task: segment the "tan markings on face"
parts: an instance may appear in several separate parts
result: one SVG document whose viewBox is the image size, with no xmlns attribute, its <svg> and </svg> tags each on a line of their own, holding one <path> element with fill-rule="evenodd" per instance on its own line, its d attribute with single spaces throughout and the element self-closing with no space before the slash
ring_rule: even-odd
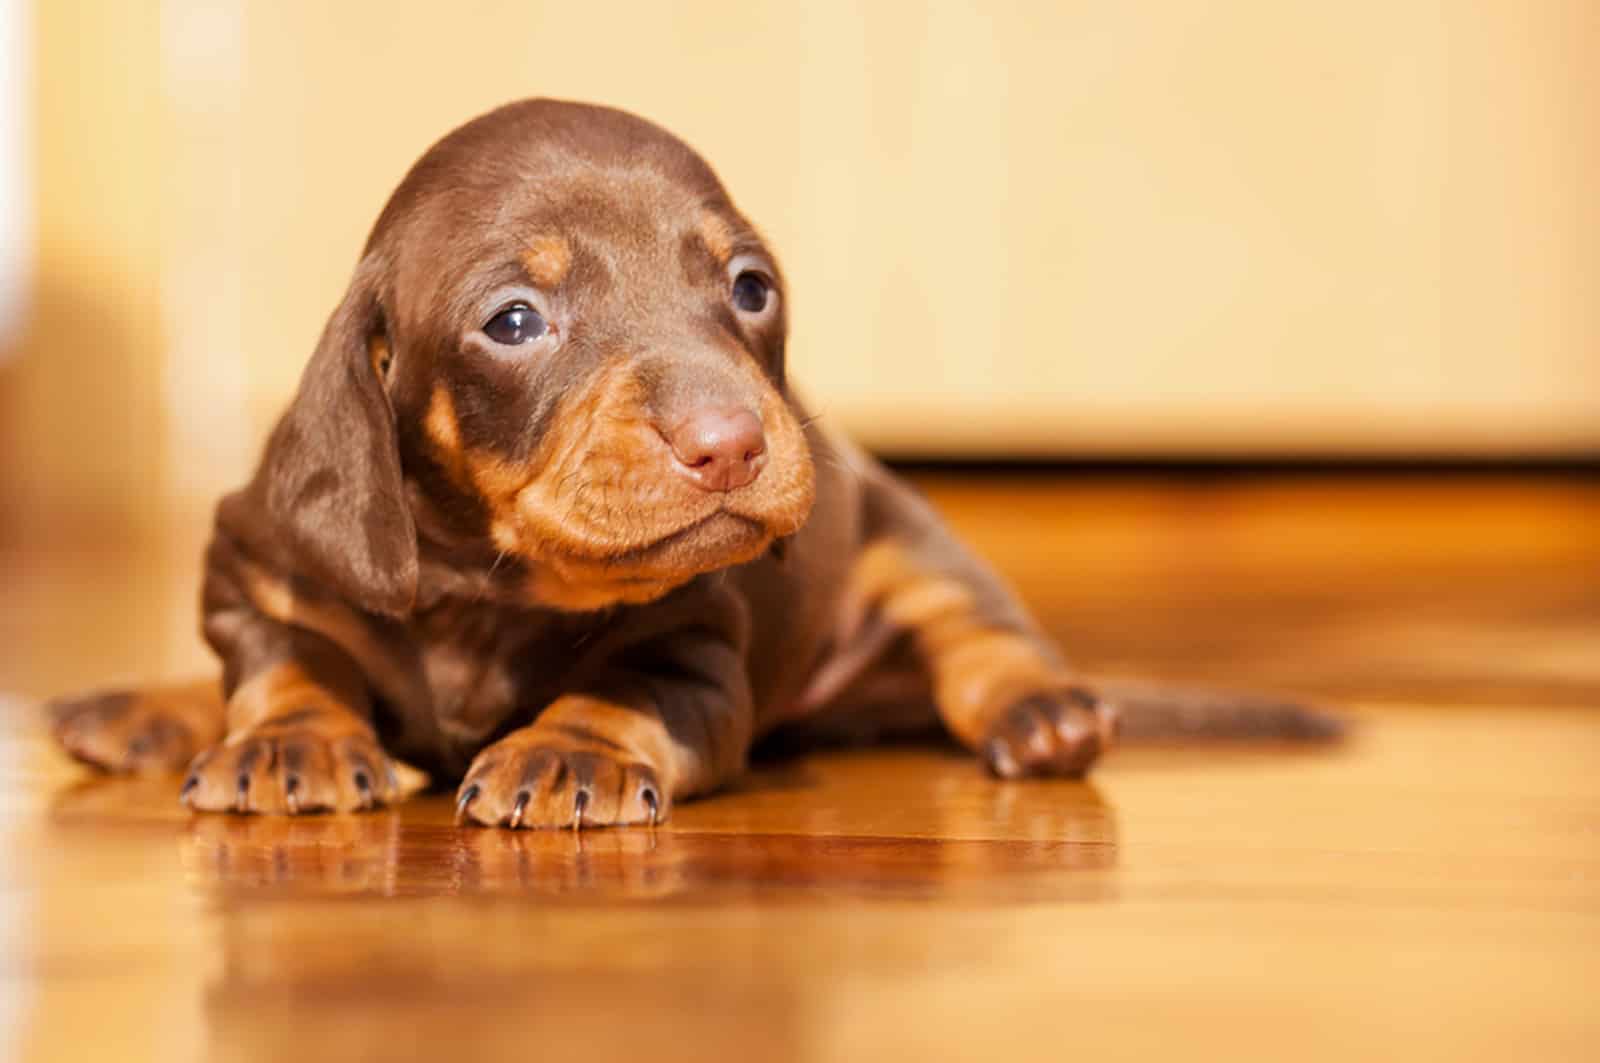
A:
<svg viewBox="0 0 1600 1063">
<path fill-rule="evenodd" d="M 748 487 L 721 497 L 696 489 L 672 470 L 670 452 L 651 421 L 644 388 L 627 358 L 618 358 L 562 402 L 535 453 L 526 462 L 513 462 L 464 444 L 451 395 L 443 385 L 434 388 L 424 420 L 424 431 L 440 463 L 455 484 L 481 498 L 489 517 L 489 536 L 496 549 L 526 562 L 529 595 L 543 605 L 575 611 L 655 600 L 703 572 L 747 562 L 763 554 L 776 536 L 793 534 L 808 515 L 814 493 L 814 472 L 803 430 L 779 394 L 767 386 L 761 414 L 768 431 L 769 461 L 763 476 Z M 708 521 L 723 521 L 736 530 L 707 553 L 666 541 Z"/>
<path fill-rule="evenodd" d="M 604 565 L 563 560 L 547 562 L 534 568 L 527 585 L 528 593 L 539 603 L 561 610 L 576 612 L 595 611 L 619 604 L 643 604 L 661 598 L 699 573 L 692 571 L 658 579 L 620 579 Z"/>
<path fill-rule="evenodd" d="M 859 628 L 864 615 L 877 609 L 891 625 L 911 633 L 927 664 L 940 712 L 959 737 L 975 743 L 999 714 L 1030 694 L 1056 691 L 1070 685 L 1070 678 L 1044 656 L 1027 636 L 986 623 L 977 610 L 972 590 L 955 578 L 927 569 L 897 542 L 884 539 L 864 549 L 849 576 L 849 628 Z"/>
<path fill-rule="evenodd" d="M 496 511 L 527 482 L 531 474 L 527 468 L 504 460 L 484 451 L 474 450 L 463 445 L 453 400 L 446 386 L 438 383 L 433 390 L 424 422 L 425 431 L 434 449 L 434 454 L 458 486 L 474 491 L 491 504 L 491 510 Z"/>
<path fill-rule="evenodd" d="M 499 546 L 530 561 L 530 593 L 542 603 L 575 611 L 592 610 L 620 602 L 639 603 L 655 599 L 699 573 L 671 565 L 617 557 L 642 548 L 715 509 L 714 504 L 682 487 L 666 465 L 665 445 L 649 421 L 642 387 L 625 360 L 603 369 L 591 386 L 565 400 L 534 460 L 532 474 L 511 475 L 512 470 L 474 464 L 475 477 L 495 516 L 492 532 Z"/>
<path fill-rule="evenodd" d="M 522 254 L 521 261 L 528 275 L 535 285 L 548 289 L 559 286 L 570 270 L 572 254 L 569 244 L 561 237 L 547 236 L 535 239 Z"/>
<path fill-rule="evenodd" d="M 425 418 L 424 426 L 429 439 L 435 446 L 437 456 L 442 458 L 459 456 L 461 452 L 459 425 L 452 398 L 446 386 L 441 383 L 434 386 Z"/>
<path fill-rule="evenodd" d="M 700 213 L 698 231 L 703 242 L 720 264 L 726 265 L 732 256 L 734 234 L 731 226 L 721 215 L 713 211 L 705 210 Z"/>
<path fill-rule="evenodd" d="M 459 423 L 452 396 L 445 384 L 437 383 L 432 391 L 428 408 L 424 418 L 424 431 L 431 445 L 434 457 L 456 485 L 464 490 L 476 491 L 475 479 L 472 473 L 473 457 L 462 444 Z"/>
<path fill-rule="evenodd" d="M 638 393 L 618 382 L 627 374 L 618 366 L 568 402 L 553 420 L 554 430 L 531 461 L 521 465 L 463 445 L 453 400 L 445 385 L 435 385 L 423 425 L 435 455 L 455 484 L 482 499 L 489 514 L 489 535 L 496 549 L 532 562 L 531 592 L 540 602 L 575 611 L 597 609 L 617 601 L 651 601 L 687 578 L 641 578 L 615 571 L 599 559 L 590 564 L 570 555 L 601 538 L 593 523 L 575 514 L 573 501 L 596 489 L 595 477 L 606 478 L 605 492 L 617 466 L 646 467 L 649 459 L 642 454 L 618 454 L 624 440 L 643 420 Z"/>
<path fill-rule="evenodd" d="M 762 519 L 776 538 L 792 535 L 803 526 L 815 501 L 815 468 L 805 430 L 786 401 L 772 388 L 764 388 L 760 414 L 767 440 L 769 461 L 761 476 L 747 489 L 731 497 L 727 507 L 732 512 Z"/>
</svg>

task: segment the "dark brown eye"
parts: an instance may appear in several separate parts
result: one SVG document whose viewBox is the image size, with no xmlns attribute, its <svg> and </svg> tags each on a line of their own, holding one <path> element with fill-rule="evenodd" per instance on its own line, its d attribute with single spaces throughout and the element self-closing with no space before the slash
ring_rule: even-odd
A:
<svg viewBox="0 0 1600 1063">
<path fill-rule="evenodd" d="M 500 311 L 484 325 L 483 331 L 490 339 L 499 344 L 513 346 L 529 342 L 544 335 L 548 329 L 546 322 L 538 312 L 527 306 L 519 304 Z"/>
<path fill-rule="evenodd" d="M 736 307 L 743 312 L 753 314 L 762 312 L 767 308 L 771 295 L 771 282 L 762 274 L 751 270 L 747 270 L 738 274 L 733 284 L 732 299 Z"/>
</svg>

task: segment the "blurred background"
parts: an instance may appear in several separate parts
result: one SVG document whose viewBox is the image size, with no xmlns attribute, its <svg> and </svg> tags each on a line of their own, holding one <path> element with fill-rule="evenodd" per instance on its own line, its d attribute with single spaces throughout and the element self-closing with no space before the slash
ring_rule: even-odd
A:
<svg viewBox="0 0 1600 1063">
<path fill-rule="evenodd" d="M 590 3 L 466 0 L 441 8 L 372 0 L 0 0 L 0 330 L 0 518 L 8 527 L 158 529 L 203 520 L 215 494 L 241 481 L 341 291 L 368 227 L 409 162 L 452 126 L 507 99 L 543 94 L 616 104 L 661 122 L 703 151 L 780 252 L 793 285 L 793 364 L 804 391 L 827 418 L 890 456 L 917 458 L 1586 458 L 1600 451 L 1600 15 L 1592 0 L 1360 0 L 1339 4 L 1180 0 L 1133 3 Z"/>
</svg>

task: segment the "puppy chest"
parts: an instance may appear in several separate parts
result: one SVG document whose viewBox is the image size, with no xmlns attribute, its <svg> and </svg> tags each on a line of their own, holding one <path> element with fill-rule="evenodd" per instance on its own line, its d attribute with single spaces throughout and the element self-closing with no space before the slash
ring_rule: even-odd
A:
<svg viewBox="0 0 1600 1063">
<path fill-rule="evenodd" d="M 508 670 L 502 662 L 469 647 L 448 643 L 438 643 L 427 646 L 422 657 L 424 672 L 432 697 L 434 715 L 442 730 L 457 740 L 487 736 L 512 709 L 516 694 Z"/>
<path fill-rule="evenodd" d="M 556 695 L 559 684 L 548 661 L 541 665 L 539 652 L 520 625 L 493 615 L 443 618 L 425 632 L 420 655 L 423 672 L 431 694 L 433 716 L 441 733 L 458 746 L 472 748 L 488 739 L 515 715 L 530 716 Z"/>
</svg>

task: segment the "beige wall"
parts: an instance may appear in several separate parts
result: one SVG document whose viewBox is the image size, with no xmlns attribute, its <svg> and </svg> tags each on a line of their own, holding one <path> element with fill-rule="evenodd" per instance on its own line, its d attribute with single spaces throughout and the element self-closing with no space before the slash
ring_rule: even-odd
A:
<svg viewBox="0 0 1600 1063">
<path fill-rule="evenodd" d="M 32 16 L 40 47 L 35 60 L 35 259 L 32 306 L 17 358 L 0 369 L 0 486 L 5 490 L 0 526 L 43 518 L 42 510 L 118 522 L 140 519 L 163 494 L 165 420 L 160 373 L 164 348 L 160 312 L 163 116 L 159 103 L 158 29 L 155 0 L 130 0 L 124 3 L 39 3 Z"/>
<path fill-rule="evenodd" d="M 118 459 L 102 465 L 70 448 L 30 473 L 77 491 L 127 493 L 129 465 L 182 504 L 235 479 L 287 393 L 387 191 L 430 140 L 464 118 L 506 99 L 537 93 L 613 102 L 661 121 L 702 149 L 780 250 L 792 279 L 797 373 L 826 416 L 879 445 L 906 452 L 1560 452 L 1600 445 L 1600 23 L 1591 0 L 1296 4 L 1168 0 L 1136 4 L 744 2 L 569 4 L 503 0 L 436 5 L 373 0 L 51 0 L 40 5 L 41 321 L 21 384 L 5 384 L 33 439 L 67 437 L 66 400 L 89 361 L 118 388 L 95 393 L 95 420 L 116 439 Z M 113 318 L 113 347 L 85 359 L 98 330 L 77 307 Z"/>
</svg>

